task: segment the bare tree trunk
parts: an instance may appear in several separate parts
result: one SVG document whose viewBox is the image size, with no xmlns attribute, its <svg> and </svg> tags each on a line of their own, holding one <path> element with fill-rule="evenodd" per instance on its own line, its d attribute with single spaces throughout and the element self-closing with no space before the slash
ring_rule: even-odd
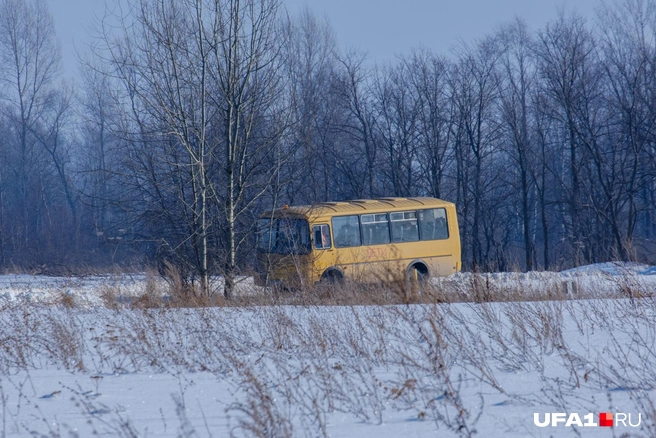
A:
<svg viewBox="0 0 656 438">
<path fill-rule="evenodd" d="M 488 218 L 483 218 L 483 198 L 485 194 L 483 190 L 483 161 L 488 159 L 493 144 L 496 140 L 498 135 L 498 127 L 492 116 L 492 109 L 498 95 L 498 89 L 494 80 L 495 71 L 500 53 L 494 39 L 490 38 L 479 42 L 475 48 L 465 48 L 460 58 L 457 69 L 454 73 L 456 106 L 458 104 L 459 121 L 462 125 L 463 139 L 466 143 L 461 146 L 468 149 L 466 154 L 474 163 L 465 160 L 465 166 L 470 167 L 473 174 L 470 178 L 472 187 L 462 187 L 466 194 L 471 192 L 471 205 L 465 208 L 472 210 L 471 245 L 471 259 L 472 269 L 476 270 L 480 269 L 483 262 L 483 248 L 481 242 L 481 222 Z M 469 199 L 465 194 L 465 203 Z"/>
<path fill-rule="evenodd" d="M 530 203 L 531 183 L 529 179 L 529 157 L 534 154 L 530 151 L 527 97 L 533 82 L 534 69 L 530 55 L 530 47 L 532 43 L 526 25 L 521 21 L 517 20 L 513 24 L 503 28 L 500 32 L 500 38 L 503 44 L 504 53 L 502 57 L 503 72 L 499 75 L 501 100 L 501 112 L 508 131 L 509 143 L 513 145 L 508 151 L 518 168 L 522 225 L 523 229 L 525 262 L 525 269 L 529 271 L 533 270 L 533 264 L 534 244 L 532 239 L 531 226 L 532 219 Z"/>
<path fill-rule="evenodd" d="M 591 233 L 585 233 L 584 228 L 587 224 L 583 216 L 583 208 L 581 192 L 581 180 L 584 158 L 579 135 L 580 114 L 584 114 L 586 102 L 584 96 L 587 81 L 591 81 L 590 72 L 594 44 L 591 33 L 584 27 L 583 19 L 575 15 L 567 17 L 561 12 L 557 20 L 547 26 L 546 30 L 540 33 L 536 51 L 539 61 L 539 70 L 544 88 L 555 108 L 553 116 L 559 123 L 566 134 L 566 144 L 564 151 L 567 155 L 566 178 L 563 182 L 564 186 L 563 200 L 567 208 L 567 221 L 576 265 L 591 260 L 591 249 L 584 238 Z"/>
<path fill-rule="evenodd" d="M 333 88 L 339 102 L 349 117 L 337 127 L 361 145 L 366 165 L 365 183 L 367 196 L 363 192 L 362 196 L 375 197 L 377 192 L 375 181 L 378 158 L 379 147 L 373 139 L 376 122 L 371 106 L 371 98 L 366 87 L 370 74 L 369 70 L 364 66 L 364 55 L 354 52 L 349 52 L 342 58 L 338 59 L 341 67 Z"/>
<path fill-rule="evenodd" d="M 5 201 L 4 190 L 3 169 L 1 164 L 0 167 L 0 270 L 5 266 L 5 237 L 4 228 L 6 223 L 5 218 Z"/>
<path fill-rule="evenodd" d="M 15 182 L 15 190 L 18 195 L 15 220 L 12 220 L 14 248 L 19 249 L 36 250 L 35 243 L 39 237 L 37 225 L 41 218 L 37 217 L 41 196 L 31 196 L 31 191 L 39 173 L 43 173 L 43 163 L 39 163 L 36 159 L 35 141 L 31 133 L 38 129 L 43 124 L 42 117 L 52 110 L 50 95 L 53 83 L 59 71 L 60 57 L 60 48 L 55 36 L 53 20 L 44 1 L 8 0 L 0 0 L 0 57 L 4 64 L 1 72 L 7 76 L 0 76 L 0 82 L 7 105 L 7 117 L 15 123 L 17 135 L 15 147 L 17 151 L 17 161 L 14 166 Z"/>
</svg>

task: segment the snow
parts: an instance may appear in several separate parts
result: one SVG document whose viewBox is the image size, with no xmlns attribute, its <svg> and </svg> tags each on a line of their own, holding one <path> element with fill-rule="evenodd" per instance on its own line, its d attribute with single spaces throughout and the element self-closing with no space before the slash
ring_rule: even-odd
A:
<svg viewBox="0 0 656 438">
<path fill-rule="evenodd" d="M 481 286 L 495 292 L 514 291 L 521 290 L 527 295 L 539 296 L 555 291 L 562 291 L 571 293 L 574 288 L 577 296 L 604 296 L 621 294 L 630 283 L 635 288 L 649 292 L 656 291 L 656 266 L 634 263 L 608 262 L 584 266 L 559 272 L 506 272 L 477 274 L 465 273 L 458 273 L 448 277 L 432 278 L 433 284 L 437 287 L 456 293 L 471 289 L 475 285 L 482 282 Z M 166 299 L 169 285 L 156 275 L 140 274 L 119 274 L 97 275 L 82 277 L 56 277 L 19 274 L 0 275 L 0 303 L 18 301 L 49 303 L 57 302 L 64 295 L 74 298 L 78 305 L 100 305 L 104 303 L 103 294 L 122 300 L 129 300 L 141 296 L 147 287 L 154 289 Z M 252 277 L 238 277 L 236 294 L 252 296 L 263 293 L 263 289 L 255 286 Z M 212 280 L 212 287 L 220 291 L 223 286 L 223 278 L 215 276 Z"/>
<path fill-rule="evenodd" d="M 167 298 L 169 286 L 167 282 L 153 274 L 137 273 L 139 274 L 118 274 L 96 275 L 80 277 L 61 277 L 19 274 L 0 275 L 0 303 L 18 301 L 46 303 L 53 303 L 61 300 L 62 296 L 73 297 L 78 305 L 96 306 L 104 304 L 106 299 L 117 299 L 121 301 L 127 301 L 142 296 L 145 290 L 149 288 L 162 297 Z M 237 277 L 236 284 L 239 293 L 243 295 L 252 295 L 259 292 L 253 281 L 253 277 Z M 223 288 L 223 279 L 219 277 L 211 280 L 212 288 L 219 289 Z"/>
<path fill-rule="evenodd" d="M 138 296 L 148 279 L 146 275 L 66 278 L 12 275 L 0 276 L 0 436 L 240 436 L 423 437 L 429 436 L 538 437 L 561 436 L 656 436 L 656 348 L 656 312 L 654 268 L 638 265 L 601 264 L 558 273 L 503 273 L 475 278 L 465 273 L 436 281 L 438 287 L 459 287 L 465 292 L 477 281 L 493 292 L 508 293 L 513 286 L 526 295 L 538 294 L 569 283 L 578 285 L 564 299 L 524 301 L 380 306 L 278 306 L 176 309 L 107 308 L 101 295 L 109 290 L 116 296 Z M 640 427 L 536 427 L 532 415 L 554 412 L 594 414 L 597 422 L 599 412 L 630 413 L 634 424 L 641 413 Z M 73 303 L 60 301 L 62 294 L 74 297 Z"/>
<path fill-rule="evenodd" d="M 637 263 L 615 262 L 605 262 L 587 265 L 567 270 L 560 272 L 565 275 L 575 275 L 595 273 L 603 273 L 612 276 L 635 275 L 651 275 L 656 272 L 656 268 L 645 264 Z"/>
<path fill-rule="evenodd" d="M 98 305 L 102 304 L 102 294 L 110 290 L 119 295 L 136 296 L 142 293 L 149 277 L 144 274 L 98 275 L 82 277 L 60 277 L 22 274 L 0 275 L 0 304 L 3 299 L 7 301 L 52 302 L 64 295 L 74 296 L 78 301 L 88 304 Z"/>
</svg>

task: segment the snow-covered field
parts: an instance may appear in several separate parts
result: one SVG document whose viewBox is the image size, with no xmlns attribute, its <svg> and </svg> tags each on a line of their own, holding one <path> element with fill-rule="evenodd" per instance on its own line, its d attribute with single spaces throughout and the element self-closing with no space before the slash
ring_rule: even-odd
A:
<svg viewBox="0 0 656 438">
<path fill-rule="evenodd" d="M 459 294 L 476 293 L 475 288 L 507 297 L 555 292 L 562 300 L 373 306 L 271 306 L 135 309 L 127 304 L 105 307 L 108 297 L 139 296 L 148 280 L 145 276 L 67 279 L 10 275 L 0 277 L 0 436 L 108 436 L 401 437 L 464 436 L 499 437 L 602 436 L 656 436 L 656 288 L 654 269 L 647 266 L 606 264 L 559 273 L 493 274 L 475 277 L 463 274 L 436 281 L 437 286 Z M 534 413 L 543 422 L 547 413 L 566 413 L 571 423 L 538 428 L 534 423 Z M 599 423 L 599 413 L 614 413 L 615 427 L 584 426 L 591 422 Z M 247 278 L 241 285 L 249 293 L 255 293 Z"/>
<path fill-rule="evenodd" d="M 560 272 L 532 272 L 524 273 L 508 272 L 484 274 L 459 273 L 451 276 L 430 279 L 436 289 L 457 298 L 465 298 L 477 290 L 483 290 L 493 300 L 515 296 L 519 293 L 523 298 L 542 297 L 555 294 L 572 297 L 585 297 L 624 296 L 632 292 L 649 293 L 656 292 L 656 266 L 631 263 L 614 263 L 610 262 L 586 266 Z M 114 274 L 79 277 L 53 277 L 20 274 L 0 275 L 0 304 L 4 302 L 53 303 L 61 301 L 63 297 L 73 300 L 78 305 L 104 305 L 108 299 L 129 300 L 142 296 L 146 290 L 152 289 L 166 298 L 169 285 L 158 277 L 143 274 Z M 265 293 L 263 289 L 254 285 L 252 277 L 238 277 L 236 294 L 246 296 L 257 296 Z M 221 277 L 212 279 L 212 287 L 220 292 L 224 284 Z"/>
</svg>

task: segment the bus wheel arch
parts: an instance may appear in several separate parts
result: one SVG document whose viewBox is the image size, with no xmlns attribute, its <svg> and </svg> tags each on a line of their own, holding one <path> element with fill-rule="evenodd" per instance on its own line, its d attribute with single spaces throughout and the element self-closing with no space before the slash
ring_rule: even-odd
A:
<svg viewBox="0 0 656 438">
<path fill-rule="evenodd" d="M 342 270 L 336 267 L 330 267 L 323 272 L 320 279 L 320 283 L 335 284 L 342 284 L 344 281 L 344 274 Z"/>
<path fill-rule="evenodd" d="M 412 279 L 416 279 L 419 283 L 424 284 L 426 283 L 429 277 L 429 270 L 427 264 L 421 260 L 413 260 L 409 265 L 407 269 L 407 274 L 408 278 Z"/>
</svg>

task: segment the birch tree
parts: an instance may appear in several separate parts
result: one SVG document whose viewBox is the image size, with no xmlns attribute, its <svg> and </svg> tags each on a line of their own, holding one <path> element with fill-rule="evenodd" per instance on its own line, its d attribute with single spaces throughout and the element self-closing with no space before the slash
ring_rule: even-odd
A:
<svg viewBox="0 0 656 438">
<path fill-rule="evenodd" d="M 211 95 L 213 107 L 217 108 L 222 128 L 218 146 L 212 157 L 220 164 L 227 190 L 223 191 L 214 186 L 211 193 L 223 207 L 227 252 L 224 268 L 226 297 L 231 297 L 237 270 L 237 257 L 240 246 L 249 238 L 249 234 L 238 235 L 238 220 L 245 215 L 267 188 L 280 166 L 281 161 L 274 158 L 276 149 L 283 133 L 289 123 L 286 104 L 282 92 L 281 61 L 281 47 L 284 43 L 283 34 L 279 31 L 278 0 L 218 0 L 213 3 L 214 26 L 208 42 L 217 65 L 207 73 L 216 87 Z M 216 155 L 220 149 L 223 155 Z"/>
<path fill-rule="evenodd" d="M 210 272 L 222 272 L 225 278 L 224 294 L 229 297 L 233 291 L 240 247 L 250 239 L 251 232 L 238 227 L 254 221 L 245 219 L 275 173 L 272 157 L 284 128 L 284 102 L 279 102 L 278 3 L 274 0 L 195 0 L 177 1 L 135 0 L 129 4 L 134 16 L 110 18 L 121 23 L 122 35 L 115 35 L 109 19 L 101 29 L 102 46 L 96 53 L 110 65 L 108 70 L 121 86 L 117 108 L 123 107 L 124 120 L 117 125 L 116 134 L 123 137 L 130 146 L 125 168 L 130 176 L 128 184 L 134 210 L 138 211 L 146 233 L 165 254 L 170 254 L 181 264 L 190 264 L 199 280 L 201 294 L 210 294 Z"/>
</svg>

